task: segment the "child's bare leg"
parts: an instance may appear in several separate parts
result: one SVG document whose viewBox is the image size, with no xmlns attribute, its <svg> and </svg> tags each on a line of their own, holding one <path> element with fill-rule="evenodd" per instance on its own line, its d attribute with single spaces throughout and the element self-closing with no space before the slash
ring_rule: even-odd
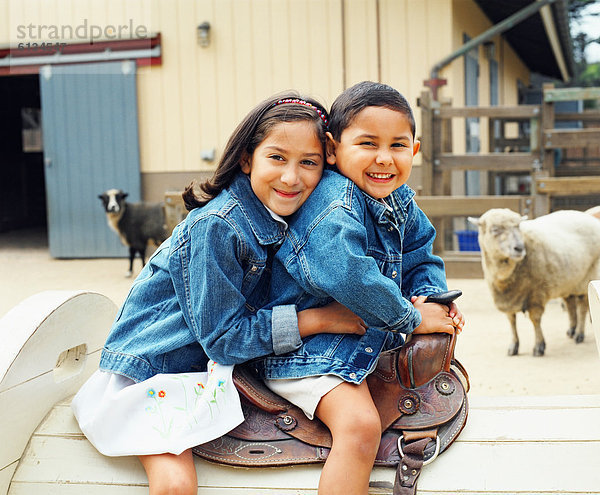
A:
<svg viewBox="0 0 600 495">
<path fill-rule="evenodd" d="M 344 382 L 325 395 L 320 401 L 315 413 L 330 429 L 333 439 L 333 445 L 321 475 L 318 493 L 322 495 L 366 495 L 368 491 L 369 479 L 381 437 L 381 426 L 380 419 L 365 381 L 359 385 Z"/>
<path fill-rule="evenodd" d="M 142 456 L 138 456 L 147 474 L 149 482 L 149 491 L 150 495 L 197 495 L 197 477 L 191 448 L 179 455 L 169 454 L 170 453 Z"/>
</svg>

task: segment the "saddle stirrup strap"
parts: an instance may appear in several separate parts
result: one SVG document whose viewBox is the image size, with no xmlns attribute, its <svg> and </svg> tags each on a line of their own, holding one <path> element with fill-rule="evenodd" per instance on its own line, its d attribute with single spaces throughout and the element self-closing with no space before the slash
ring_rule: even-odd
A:
<svg viewBox="0 0 600 495">
<path fill-rule="evenodd" d="M 440 447 L 440 441 L 436 430 L 421 432 L 406 432 L 408 441 L 403 448 L 402 443 L 406 436 L 402 435 L 398 438 L 398 450 L 400 457 L 400 461 L 397 467 L 393 495 L 416 495 L 417 479 L 421 473 L 422 467 L 435 460 L 439 453 Z M 425 454 L 425 450 L 431 440 L 434 440 L 436 444 L 435 453 L 426 461 L 424 460 Z"/>
</svg>

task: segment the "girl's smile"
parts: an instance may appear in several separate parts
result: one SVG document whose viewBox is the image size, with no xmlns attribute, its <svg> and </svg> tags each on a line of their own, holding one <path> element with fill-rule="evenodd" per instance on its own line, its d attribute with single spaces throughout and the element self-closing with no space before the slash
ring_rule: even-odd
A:
<svg viewBox="0 0 600 495">
<path fill-rule="evenodd" d="M 321 178 L 324 162 L 323 147 L 317 135 L 314 122 L 305 121 L 278 123 L 255 150 L 252 155 L 245 158 L 241 165 L 242 171 L 250 176 L 252 189 L 261 202 L 279 216 L 288 216 L 298 210 L 312 192 Z"/>
<path fill-rule="evenodd" d="M 275 192 L 285 198 L 293 198 L 297 197 L 300 193 L 299 191 L 295 192 L 288 192 L 275 189 Z"/>
</svg>

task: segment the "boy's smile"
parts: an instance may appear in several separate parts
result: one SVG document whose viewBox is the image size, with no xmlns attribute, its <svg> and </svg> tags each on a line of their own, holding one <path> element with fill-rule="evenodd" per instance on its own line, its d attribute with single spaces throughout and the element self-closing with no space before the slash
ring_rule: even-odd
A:
<svg viewBox="0 0 600 495">
<path fill-rule="evenodd" d="M 365 108 L 354 117 L 349 126 L 343 130 L 339 142 L 335 141 L 329 133 L 327 160 L 329 164 L 335 164 L 340 172 L 355 183 L 360 189 L 376 199 L 385 198 L 407 181 L 411 171 L 413 158 L 419 150 L 420 143 L 413 138 L 410 122 L 404 113 L 384 107 L 369 106 Z"/>
<path fill-rule="evenodd" d="M 288 216 L 298 210 L 312 192 L 321 178 L 324 161 L 322 144 L 317 135 L 314 122 L 299 121 L 297 122 L 284 122 L 276 125 L 256 148 L 253 153 L 242 162 L 241 168 L 244 173 L 249 174 L 252 188 L 259 200 L 272 211 L 281 216 Z"/>
</svg>

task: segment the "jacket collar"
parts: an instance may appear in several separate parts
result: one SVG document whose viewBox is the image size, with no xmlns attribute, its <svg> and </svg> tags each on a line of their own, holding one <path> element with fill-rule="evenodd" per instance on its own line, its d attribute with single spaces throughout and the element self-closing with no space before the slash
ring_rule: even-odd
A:
<svg viewBox="0 0 600 495">
<path fill-rule="evenodd" d="M 406 185 L 402 185 L 401 187 L 395 190 L 387 197 L 382 200 L 378 200 L 363 192 L 368 208 L 373 216 L 379 224 L 389 223 L 390 221 L 400 223 L 406 219 L 408 205 L 416 193 Z"/>
<path fill-rule="evenodd" d="M 237 202 L 253 232 L 260 244 L 265 245 L 276 243 L 282 240 L 284 235 L 285 227 L 274 219 L 267 209 L 253 192 L 248 175 L 240 172 L 233 180 L 229 187 L 230 192 Z"/>
</svg>

